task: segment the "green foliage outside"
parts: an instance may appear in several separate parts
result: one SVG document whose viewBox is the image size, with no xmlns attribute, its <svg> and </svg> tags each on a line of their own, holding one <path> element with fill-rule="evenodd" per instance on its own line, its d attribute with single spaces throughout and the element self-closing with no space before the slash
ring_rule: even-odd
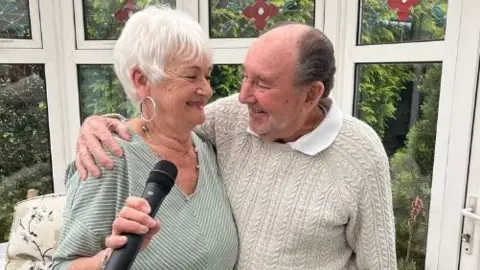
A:
<svg viewBox="0 0 480 270">
<path fill-rule="evenodd" d="M 123 27 L 123 22 L 116 19 L 113 15 L 118 11 L 123 9 L 127 1 L 123 0 L 111 0 L 107 1 L 103 0 L 84 0 L 83 3 L 84 16 L 85 26 L 84 24 L 85 32 L 85 40 L 115 40 L 119 37 Z M 167 4 L 174 9 L 175 7 L 176 0 L 134 0 L 136 3 L 137 10 L 149 5 Z"/>
<path fill-rule="evenodd" d="M 358 85 L 356 90 L 357 100 L 355 110 L 357 116 L 371 125 L 382 138 L 389 154 L 396 228 L 398 266 L 399 270 L 424 269 L 428 226 L 428 217 L 432 177 L 441 75 L 441 64 L 429 63 L 431 64 L 363 64 L 357 66 Z M 405 23 L 396 23 L 395 12 L 388 8 L 386 1 L 374 0 L 363 0 L 361 16 L 361 33 L 358 38 L 360 44 L 372 44 L 435 40 L 444 39 L 447 0 L 423 1 L 411 10 L 409 20 Z M 420 101 L 417 107 L 410 105 L 416 100 Z M 415 108 L 419 111 L 414 113 Z"/>
<path fill-rule="evenodd" d="M 0 65 L 0 243 L 8 240 L 13 210 L 16 203 L 26 198 L 27 190 L 32 188 L 39 190 L 42 194 L 51 193 L 53 189 L 49 137 L 45 82 L 43 65 L 33 65 L 13 64 L 11 65 Z"/>
<path fill-rule="evenodd" d="M 371 125 L 382 138 L 390 158 L 394 209 L 396 217 L 397 243 L 397 252 L 400 270 L 424 269 L 425 249 L 427 235 L 428 219 L 441 72 L 441 64 L 432 63 L 418 64 L 358 64 L 355 115 Z M 49 138 L 45 99 L 39 95 L 34 97 L 37 102 L 16 105 L 15 109 L 23 114 L 14 117 L 5 107 L 5 96 L 0 96 L 0 153 L 2 157 L 0 161 L 0 243 L 10 227 L 12 203 L 25 197 L 26 191 L 16 187 L 38 188 L 44 194 L 52 191 L 51 183 L 49 145 L 45 138 Z M 404 24 L 396 24 L 395 13 L 389 9 L 385 0 L 364 0 L 362 4 L 361 29 L 359 44 L 371 44 L 443 39 L 447 0 L 423 1 L 411 11 L 411 20 Z M 109 65 L 79 65 L 78 70 L 82 120 L 89 115 L 116 112 L 129 116 L 136 116 L 135 110 L 125 99 L 125 94 Z M 239 11 L 254 1 L 211 0 L 210 36 L 219 38 L 259 36 L 254 24 L 242 18 Z M 241 88 L 241 65 L 215 65 L 212 74 L 213 100 L 235 93 Z M 105 29 L 105 12 L 100 10 L 112 10 L 103 1 L 89 0 L 89 4 L 92 8 L 87 30 L 89 36 L 93 38 L 113 39 L 119 34 L 121 23 L 111 29 Z M 313 24 L 313 1 L 299 0 L 296 8 L 291 6 L 291 1 L 270 1 L 278 6 L 285 7 L 287 11 L 269 20 L 268 26 L 277 21 L 290 20 Z M 9 164 L 18 164 L 15 168 L 2 163 L 5 154 L 11 153 Z M 44 88 L 40 91 L 37 83 L 31 90 L 44 95 Z M 12 84 L 0 82 L 0 95 L 4 86 Z M 16 124 L 7 124 L 2 119 L 8 119 Z M 28 155 L 21 155 L 22 150 L 29 150 Z M 410 106 L 417 99 L 418 105 Z M 412 203 L 417 208 L 412 212 Z M 143 4 L 152 1 L 139 1 Z M 39 135 L 32 139 L 31 134 Z M 119 7 L 122 1 L 116 1 Z"/>
<path fill-rule="evenodd" d="M 136 116 L 138 112 L 135 107 L 131 102 L 126 102 L 126 95 L 119 81 L 116 76 L 112 65 L 78 65 L 78 79 L 81 114 L 81 122 L 88 116 L 95 114 L 118 113 L 128 117 Z"/>
<path fill-rule="evenodd" d="M 235 1 L 229 0 L 209 0 L 210 6 L 210 36 L 213 38 L 242 38 L 257 37 L 260 31 L 255 27 L 255 23 L 244 17 L 242 12 L 246 7 L 255 2 L 252 0 L 239 0 Z M 272 0 L 271 3 L 282 9 L 278 14 L 267 21 L 266 29 L 274 23 L 286 21 L 293 21 L 314 26 L 314 1 L 310 0 Z"/>
</svg>

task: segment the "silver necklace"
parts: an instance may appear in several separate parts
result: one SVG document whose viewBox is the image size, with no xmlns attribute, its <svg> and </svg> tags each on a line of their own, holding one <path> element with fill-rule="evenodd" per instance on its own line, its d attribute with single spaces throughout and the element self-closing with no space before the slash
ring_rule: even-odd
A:
<svg viewBox="0 0 480 270">
<path fill-rule="evenodd" d="M 197 178 L 198 180 L 199 168 L 200 168 L 199 164 L 198 151 L 197 146 L 196 148 L 194 144 L 193 147 L 196 157 L 196 164 Z M 151 140 L 148 129 L 145 125 L 142 125 L 142 130 L 150 140 Z M 162 160 L 162 153 L 160 152 L 155 152 L 155 153 L 160 160 Z"/>
</svg>

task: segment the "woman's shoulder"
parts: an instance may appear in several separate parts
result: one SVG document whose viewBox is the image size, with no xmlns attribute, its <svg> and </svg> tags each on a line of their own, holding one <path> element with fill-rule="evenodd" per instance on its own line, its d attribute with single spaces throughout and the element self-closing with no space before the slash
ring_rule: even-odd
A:
<svg viewBox="0 0 480 270">
<path fill-rule="evenodd" d="M 210 154 L 215 155 L 216 155 L 216 149 L 214 145 L 208 140 L 208 138 L 201 133 L 196 131 L 194 131 L 193 134 L 193 140 L 196 148 L 200 151 L 204 151 Z"/>
</svg>

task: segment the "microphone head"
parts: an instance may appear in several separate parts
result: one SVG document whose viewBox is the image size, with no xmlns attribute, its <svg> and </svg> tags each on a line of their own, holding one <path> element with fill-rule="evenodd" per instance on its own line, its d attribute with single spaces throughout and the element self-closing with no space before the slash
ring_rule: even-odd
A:
<svg viewBox="0 0 480 270">
<path fill-rule="evenodd" d="M 162 160 L 158 162 L 157 162 L 150 174 L 148 178 L 147 183 L 150 182 L 154 182 L 160 185 L 166 189 L 166 191 L 170 191 L 170 190 L 173 186 L 175 184 L 175 180 L 177 176 L 177 169 L 176 165 L 171 162 L 167 160 Z"/>
</svg>

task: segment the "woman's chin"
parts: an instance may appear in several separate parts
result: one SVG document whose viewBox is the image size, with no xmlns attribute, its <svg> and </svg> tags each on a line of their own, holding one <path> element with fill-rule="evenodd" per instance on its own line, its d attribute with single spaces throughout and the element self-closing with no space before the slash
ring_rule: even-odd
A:
<svg viewBox="0 0 480 270">
<path fill-rule="evenodd" d="M 195 126 L 196 126 L 200 125 L 204 123 L 206 119 L 205 115 L 204 114 L 202 115 L 196 115 L 196 116 L 191 118 L 189 122 L 193 124 Z"/>
</svg>

